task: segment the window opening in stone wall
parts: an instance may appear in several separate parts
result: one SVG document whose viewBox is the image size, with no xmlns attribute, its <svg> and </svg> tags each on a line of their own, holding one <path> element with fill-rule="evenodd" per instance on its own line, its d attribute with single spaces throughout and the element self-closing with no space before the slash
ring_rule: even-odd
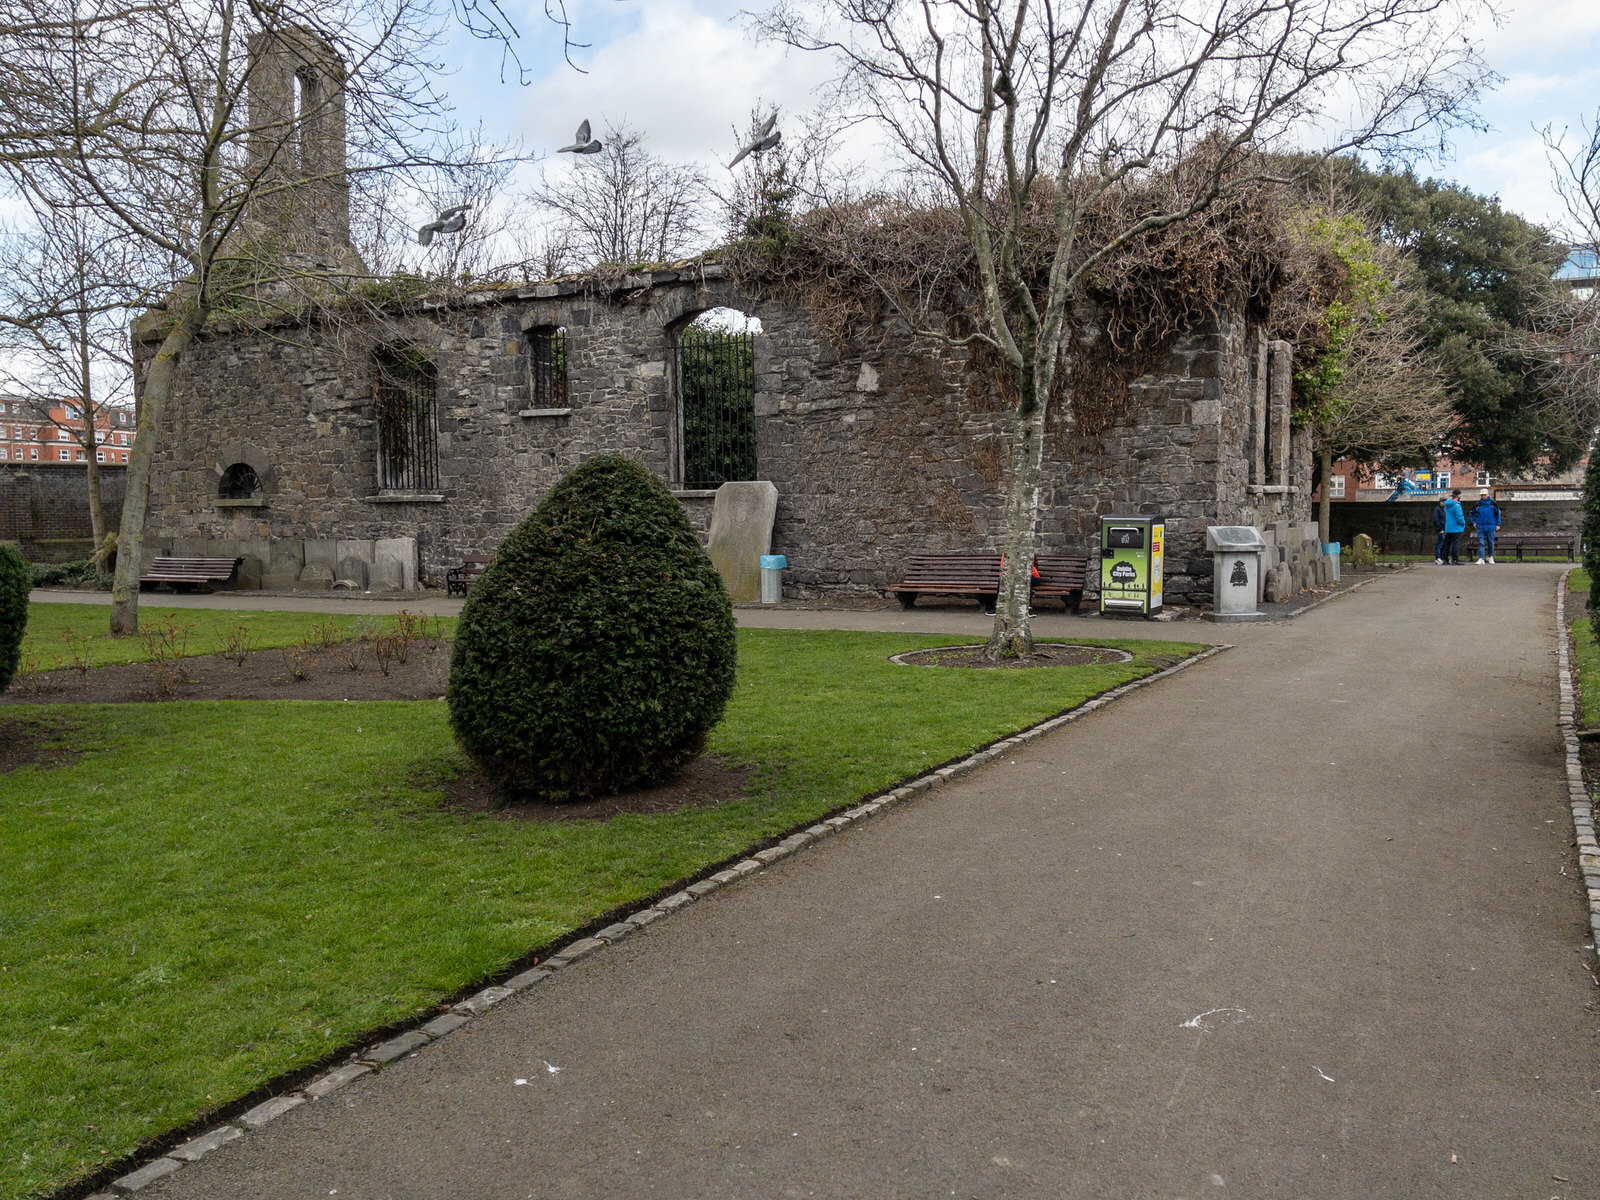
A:
<svg viewBox="0 0 1600 1200">
<path fill-rule="evenodd" d="M 569 403 L 568 380 L 568 345 L 566 327 L 544 326 L 529 331 L 529 346 L 531 381 L 531 403 L 534 408 L 567 407 Z"/>
<path fill-rule="evenodd" d="M 295 72 L 293 82 L 293 115 L 292 136 L 293 166 L 303 169 L 310 168 L 312 134 L 307 121 L 317 106 L 317 79 L 311 68 L 301 68 Z"/>
<path fill-rule="evenodd" d="M 681 330 L 678 337 L 678 380 L 682 421 L 683 487 L 690 489 L 713 489 L 726 482 L 757 479 L 754 410 L 755 385 L 754 341 L 761 328 L 759 322 L 734 310 L 714 308 Z"/>
<path fill-rule="evenodd" d="M 416 347 L 380 350 L 374 355 L 373 396 L 378 429 L 378 480 L 380 491 L 415 492 L 435 492 L 439 485 L 436 405 L 437 371 L 432 362 Z"/>
<path fill-rule="evenodd" d="M 258 475 L 248 463 L 235 463 L 227 468 L 221 478 L 218 495 L 222 499 L 240 500 L 253 498 L 259 490 L 260 486 Z"/>
</svg>

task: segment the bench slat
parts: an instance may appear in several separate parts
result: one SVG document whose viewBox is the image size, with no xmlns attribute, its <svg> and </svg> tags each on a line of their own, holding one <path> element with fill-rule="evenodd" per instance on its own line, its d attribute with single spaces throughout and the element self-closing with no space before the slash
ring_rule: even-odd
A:
<svg viewBox="0 0 1600 1200">
<path fill-rule="evenodd" d="M 900 582 L 890 585 L 888 591 L 898 597 L 905 608 L 913 607 L 917 595 L 926 594 L 976 597 L 985 608 L 991 609 L 998 595 L 1002 556 L 997 554 L 966 555 L 946 554 L 911 555 Z M 1088 573 L 1088 555 L 1038 555 L 1033 563 L 1038 575 L 1032 582 L 1031 597 L 1062 599 L 1074 611 L 1081 600 Z"/>
<path fill-rule="evenodd" d="M 147 570 L 140 577 L 140 584 L 174 583 L 230 585 L 235 579 L 238 568 L 243 561 L 242 557 L 185 557 L 159 556 L 152 559 Z"/>
</svg>

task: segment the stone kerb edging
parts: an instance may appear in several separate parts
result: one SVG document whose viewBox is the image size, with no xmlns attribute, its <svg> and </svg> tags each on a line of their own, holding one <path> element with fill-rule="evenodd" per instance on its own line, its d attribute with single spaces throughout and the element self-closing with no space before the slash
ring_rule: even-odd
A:
<svg viewBox="0 0 1600 1200">
<path fill-rule="evenodd" d="M 881 795 L 785 837 L 777 843 L 563 948 L 540 964 L 449 1006 L 449 1011 L 423 1025 L 358 1053 L 354 1060 L 314 1078 L 298 1088 L 262 1102 L 236 1119 L 207 1131 L 111 1182 L 109 1192 L 98 1192 L 86 1200 L 109 1200 L 139 1191 L 296 1108 L 322 1098 L 459 1029 L 500 1002 L 552 976 L 558 970 L 633 933 L 687 905 L 890 806 L 937 789 L 987 763 L 1101 709 L 1130 692 L 1153 684 L 1233 647 L 1221 643 L 1162 670 L 1110 690 L 1071 709 L 992 744 L 960 760 L 918 775 Z"/>
<path fill-rule="evenodd" d="M 1575 568 L 1569 568 L 1560 575 L 1556 593 L 1556 609 L 1560 696 L 1559 724 L 1565 745 L 1569 800 L 1580 866 L 1588 904 L 1592 938 L 1600 954 L 1600 843 L 1597 843 L 1594 804 L 1584 780 L 1577 736 L 1576 691 L 1571 672 L 1571 659 L 1565 611 L 1565 598 L 1569 578 Z"/>
</svg>

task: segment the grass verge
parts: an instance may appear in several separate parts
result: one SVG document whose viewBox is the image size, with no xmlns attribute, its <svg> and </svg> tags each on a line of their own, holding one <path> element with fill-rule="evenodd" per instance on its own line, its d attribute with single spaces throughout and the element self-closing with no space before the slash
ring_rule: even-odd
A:
<svg viewBox="0 0 1600 1200">
<path fill-rule="evenodd" d="M 218 654 L 243 631 L 250 649 L 269 649 L 298 645 L 308 640 L 346 640 L 395 627 L 395 616 L 320 615 L 311 613 L 272 611 L 237 611 L 160 607 L 141 604 L 139 612 L 141 634 L 170 631 L 177 643 L 179 656 Z M 84 656 L 92 667 L 148 661 L 149 653 L 144 636 L 114 638 L 108 633 L 109 610 L 105 605 L 30 603 L 22 648 L 23 662 L 43 671 L 72 666 L 75 656 Z M 430 637 L 436 628 L 444 638 L 453 636 L 456 618 L 427 618 Z"/>
<path fill-rule="evenodd" d="M 977 671 L 893 666 L 889 654 L 972 639 L 855 633 L 742 630 L 738 690 L 709 748 L 755 770 L 747 799 L 676 813 L 551 824 L 448 811 L 437 781 L 468 769 L 450 736 L 443 703 L 200 702 L 12 709 L 7 716 L 76 728 L 87 754 L 67 766 L 21 769 L 0 780 L 0 1109 L 0 1197 L 45 1195 L 131 1153 L 140 1143 L 201 1120 L 268 1081 L 362 1041 L 362 1032 L 414 1017 L 535 948 L 751 845 L 1198 651 L 1196 644 L 1119 641 L 1136 659 L 1117 666 Z"/>
<path fill-rule="evenodd" d="M 1573 652 L 1573 668 L 1578 695 L 1577 715 L 1580 729 L 1600 728 L 1600 646 L 1597 642 L 1587 606 L 1590 588 L 1590 575 L 1580 567 L 1569 575 L 1567 609 Z"/>
</svg>

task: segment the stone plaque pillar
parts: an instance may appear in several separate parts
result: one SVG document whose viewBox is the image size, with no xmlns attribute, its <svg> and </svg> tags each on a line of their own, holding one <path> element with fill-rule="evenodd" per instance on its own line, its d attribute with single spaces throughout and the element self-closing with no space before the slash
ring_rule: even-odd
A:
<svg viewBox="0 0 1600 1200">
<path fill-rule="evenodd" d="M 1269 484 L 1284 485 L 1288 483 L 1288 469 L 1290 456 L 1292 379 L 1293 354 L 1291 345 L 1286 341 L 1278 340 L 1271 343 L 1269 356 L 1270 370 L 1269 400 L 1270 404 L 1268 449 L 1269 453 L 1267 467 Z"/>
<path fill-rule="evenodd" d="M 761 597 L 760 558 L 769 553 L 778 495 L 775 485 L 768 481 L 726 482 L 718 488 L 715 496 L 707 550 L 734 603 L 758 602 Z"/>
</svg>

